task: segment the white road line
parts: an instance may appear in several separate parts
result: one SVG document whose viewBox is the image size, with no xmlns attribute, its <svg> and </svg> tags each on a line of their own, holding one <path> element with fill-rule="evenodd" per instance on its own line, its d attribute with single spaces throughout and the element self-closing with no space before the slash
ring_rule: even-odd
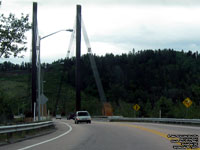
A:
<svg viewBox="0 0 200 150">
<path fill-rule="evenodd" d="M 28 146 L 17 150 L 24 150 L 37 146 L 45 143 L 50 142 L 59 138 L 71 132 L 72 131 L 72 127 L 68 124 L 63 122 L 62 123 L 69 127 L 69 130 L 66 132 L 58 136 L 48 140 L 35 144 Z"/>
</svg>

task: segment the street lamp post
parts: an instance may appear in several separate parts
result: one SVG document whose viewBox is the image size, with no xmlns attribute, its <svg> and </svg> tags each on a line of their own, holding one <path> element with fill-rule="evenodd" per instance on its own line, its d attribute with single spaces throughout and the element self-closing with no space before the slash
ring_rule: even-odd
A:
<svg viewBox="0 0 200 150">
<path fill-rule="evenodd" d="M 44 80 L 43 82 L 43 73 L 42 76 L 42 86 L 41 93 L 43 96 L 43 86 L 45 82 Z M 42 118 L 44 116 L 43 112 L 44 110 L 43 106 L 44 108 L 44 104 L 42 102 L 42 109 L 41 107 L 42 113 Z"/>
<path fill-rule="evenodd" d="M 43 37 L 39 37 L 39 46 L 38 50 L 39 48 L 38 57 L 38 121 L 40 121 L 40 111 L 41 97 L 40 89 L 41 83 L 41 77 L 40 79 L 41 75 L 41 67 L 40 56 L 40 52 L 41 40 L 53 35 L 63 31 L 73 32 L 75 30 L 71 29 L 67 29 L 65 30 L 60 30 L 47 35 Z"/>
</svg>

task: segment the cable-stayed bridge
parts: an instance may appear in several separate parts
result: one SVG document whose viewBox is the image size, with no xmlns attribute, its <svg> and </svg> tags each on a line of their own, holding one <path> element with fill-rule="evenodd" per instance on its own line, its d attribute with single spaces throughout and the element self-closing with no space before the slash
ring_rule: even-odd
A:
<svg viewBox="0 0 200 150">
<path fill-rule="evenodd" d="M 73 29 L 69 29 L 64 31 L 70 31 L 71 35 L 67 52 L 66 59 L 70 59 L 70 53 L 73 52 L 74 44 L 75 42 L 76 44 L 76 97 L 76 111 L 81 110 L 81 99 L 80 88 L 81 84 L 80 77 L 80 70 L 81 42 L 81 34 L 83 35 L 85 44 L 87 49 L 87 53 L 89 54 L 89 58 L 91 66 L 95 80 L 97 88 L 99 93 L 100 99 L 103 104 L 103 115 L 112 115 L 112 107 L 107 101 L 103 87 L 101 81 L 96 63 L 92 53 L 92 49 L 88 35 L 86 29 L 81 13 L 81 6 L 77 4 L 77 11 L 76 20 Z M 34 117 L 35 115 L 36 111 L 36 105 L 37 103 L 38 113 L 38 118 L 40 121 L 40 106 L 42 101 L 44 101 L 42 97 L 44 97 L 44 94 L 41 95 L 41 88 L 40 90 L 41 84 L 41 72 L 40 51 L 40 41 L 45 38 L 65 30 L 62 30 L 55 32 L 43 37 L 40 37 L 39 32 L 37 18 L 37 3 L 33 3 L 33 19 L 32 40 L 32 66 L 33 64 L 32 71 L 32 112 Z M 57 109 L 57 105 L 59 100 L 59 95 L 62 84 L 62 78 L 59 86 L 58 97 L 56 101 L 55 110 Z M 44 104 L 47 100 L 43 102 Z"/>
</svg>

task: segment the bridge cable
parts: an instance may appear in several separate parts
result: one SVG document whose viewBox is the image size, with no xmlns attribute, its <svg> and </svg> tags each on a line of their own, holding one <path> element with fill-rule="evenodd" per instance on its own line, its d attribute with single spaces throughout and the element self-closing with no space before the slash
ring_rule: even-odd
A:
<svg viewBox="0 0 200 150">
<path fill-rule="evenodd" d="M 107 102 L 107 100 L 105 94 L 99 74 L 96 64 L 93 54 L 92 54 L 90 42 L 87 34 L 86 29 L 82 18 L 81 22 L 82 20 L 81 25 L 82 31 L 86 46 L 87 50 L 88 50 L 89 58 L 91 65 L 94 77 L 95 77 L 95 79 L 98 90 L 100 98 L 101 101 L 103 102 Z"/>
<path fill-rule="evenodd" d="M 73 32 L 71 34 L 70 40 L 67 53 L 66 59 L 69 59 L 70 55 L 71 49 L 73 50 L 73 45 L 75 37 L 76 31 L 76 23 L 75 21 L 73 28 Z"/>
</svg>

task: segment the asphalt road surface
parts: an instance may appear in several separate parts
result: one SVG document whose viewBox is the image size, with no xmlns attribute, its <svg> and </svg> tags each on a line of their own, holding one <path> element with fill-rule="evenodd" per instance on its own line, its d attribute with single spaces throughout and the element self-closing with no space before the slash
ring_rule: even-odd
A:
<svg viewBox="0 0 200 150">
<path fill-rule="evenodd" d="M 200 127 L 196 127 L 175 125 L 161 124 L 145 123 L 109 122 L 92 121 L 92 124 L 80 123 L 82 124 L 74 124 L 74 121 L 70 120 L 63 119 L 61 120 L 54 120 L 57 128 L 56 132 L 46 135 L 34 138 L 20 142 L 0 147 L 0 150 L 55 150 L 174 150 L 173 145 L 180 146 L 180 143 L 176 144 L 170 142 L 170 137 L 167 137 L 168 134 L 173 135 L 196 135 L 200 136 Z"/>
</svg>

